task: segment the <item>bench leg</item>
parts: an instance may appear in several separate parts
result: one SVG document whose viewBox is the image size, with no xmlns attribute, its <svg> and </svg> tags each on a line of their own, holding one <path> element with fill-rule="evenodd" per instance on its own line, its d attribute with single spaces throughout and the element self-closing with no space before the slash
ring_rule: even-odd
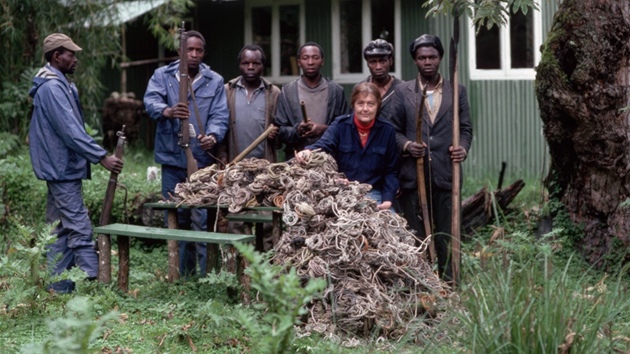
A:
<svg viewBox="0 0 630 354">
<path fill-rule="evenodd" d="M 101 283 L 111 283 L 111 243 L 110 236 L 103 234 L 99 234 L 97 239 L 98 245 L 98 281 Z"/>
<path fill-rule="evenodd" d="M 242 290 L 240 294 L 241 302 L 248 305 L 251 301 L 250 292 L 250 276 L 246 275 L 244 271 L 248 265 L 247 260 L 240 255 L 240 252 L 236 251 L 236 259 L 237 267 L 236 272 L 237 278 L 242 286 Z"/>
<path fill-rule="evenodd" d="M 206 267 L 207 273 L 215 272 L 218 273 L 221 268 L 221 252 L 218 244 L 207 243 L 207 263 Z M 218 216 L 220 220 L 223 213 L 223 211 L 212 208 L 207 208 L 207 232 L 215 232 L 214 226 L 217 221 Z"/>
<path fill-rule="evenodd" d="M 221 254 L 220 249 L 218 244 L 207 243 L 207 250 L 208 263 L 207 267 L 209 271 L 213 271 L 217 273 L 221 270 Z"/>
<path fill-rule="evenodd" d="M 256 223 L 255 226 L 255 250 L 259 252 L 264 252 L 264 224 L 262 223 Z"/>
<path fill-rule="evenodd" d="M 118 282 L 118 286 L 120 290 L 126 293 L 128 290 L 129 268 L 129 237 L 125 236 L 118 236 L 117 238 L 119 261 Z"/>
<path fill-rule="evenodd" d="M 272 239 L 273 247 L 275 247 L 278 243 L 282 235 L 282 215 L 281 213 L 277 211 L 273 211 L 272 214 Z"/>
<path fill-rule="evenodd" d="M 178 280 L 180 276 L 179 271 L 179 258 L 178 245 L 176 240 L 168 240 L 168 281 L 172 283 Z M 168 229 L 177 229 L 178 224 L 177 215 L 177 209 L 168 209 Z"/>
</svg>

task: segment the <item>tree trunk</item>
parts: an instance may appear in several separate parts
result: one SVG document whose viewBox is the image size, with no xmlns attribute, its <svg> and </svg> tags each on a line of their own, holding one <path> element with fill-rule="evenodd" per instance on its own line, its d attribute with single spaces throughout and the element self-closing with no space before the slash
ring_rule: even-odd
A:
<svg viewBox="0 0 630 354">
<path fill-rule="evenodd" d="M 584 226 L 584 240 L 577 243 L 589 261 L 599 266 L 605 265 L 603 259 L 618 260 L 624 255 L 627 263 L 630 258 L 624 251 L 630 243 L 630 209 L 619 205 L 630 197 L 630 145 L 628 105 L 630 99 L 628 85 L 630 78 L 630 6 L 628 1 L 610 0 L 584 0 L 580 1 L 562 1 L 544 47 L 541 61 L 537 69 L 536 89 L 544 127 L 544 134 L 550 148 L 551 164 L 546 184 L 552 196 L 563 202 L 575 223 Z"/>
</svg>

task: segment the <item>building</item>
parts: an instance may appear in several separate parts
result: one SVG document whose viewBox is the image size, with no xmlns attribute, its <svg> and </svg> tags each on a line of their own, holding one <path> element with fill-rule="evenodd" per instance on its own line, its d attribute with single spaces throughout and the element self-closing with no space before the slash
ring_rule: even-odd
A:
<svg viewBox="0 0 630 354">
<path fill-rule="evenodd" d="M 427 8 L 423 6 L 424 0 L 199 0 L 186 24 L 206 35 L 208 46 L 206 61 L 227 80 L 239 74 L 235 59 L 239 49 L 246 43 L 256 43 L 264 48 L 269 58 L 264 75 L 279 86 L 297 78 L 296 50 L 306 41 L 314 41 L 322 45 L 325 52 L 325 64 L 322 72 L 344 86 L 348 92 L 354 84 L 367 76 L 369 72 L 362 56 L 361 50 L 370 40 L 381 37 L 393 43 L 396 49 L 393 73 L 403 80 L 413 79 L 417 71 L 408 53 L 408 44 L 422 33 L 432 33 L 442 38 L 446 52 L 440 71 L 448 78 L 448 46 L 453 27 L 452 18 L 444 16 L 426 17 Z M 519 13 L 510 17 L 510 24 L 503 28 L 484 29 L 475 34 L 468 19 L 462 19 L 459 48 L 459 81 L 467 86 L 475 136 L 472 150 L 464 167 L 466 175 L 497 181 L 502 162 L 507 162 L 506 182 L 522 177 L 533 179 L 546 174 L 547 152 L 534 91 L 535 67 L 540 57 L 540 47 L 549 29 L 559 0 L 538 0 L 540 11 L 529 11 L 526 15 Z M 130 67 L 127 79 L 129 90 L 141 96 L 152 73 L 158 64 L 155 58 L 168 58 L 177 54 L 159 48 L 146 31 L 143 21 L 135 21 L 128 24 L 127 35 L 127 55 L 131 61 L 149 61 L 148 65 Z M 110 75 L 110 87 L 116 87 L 116 75 Z"/>
</svg>

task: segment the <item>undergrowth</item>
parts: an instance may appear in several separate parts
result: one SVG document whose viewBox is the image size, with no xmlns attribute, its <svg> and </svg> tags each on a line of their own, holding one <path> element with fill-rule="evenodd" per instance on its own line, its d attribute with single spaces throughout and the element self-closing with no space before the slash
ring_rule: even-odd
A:
<svg viewBox="0 0 630 354">
<path fill-rule="evenodd" d="M 541 206 L 542 191 L 532 181 L 513 204 L 511 213 L 501 214 L 494 224 L 478 231 L 468 243 L 463 244 L 462 282 L 447 317 L 434 327 L 413 332 L 397 343 L 376 343 L 350 348 L 340 346 L 343 338 L 295 331 L 305 304 L 320 291 L 324 283 L 315 282 L 303 287 L 294 272 L 285 273 L 267 263 L 269 255 L 261 255 L 248 248 L 240 248 L 250 263 L 249 271 L 252 281 L 249 297 L 255 302 L 246 304 L 231 296 L 227 289 L 241 289 L 234 275 L 227 273 L 211 273 L 205 278 L 194 277 L 173 283 L 167 283 L 167 251 L 164 244 L 148 245 L 132 239 L 129 291 L 123 294 L 115 285 L 86 281 L 81 271 L 76 268 L 56 278 L 48 277 L 44 253 L 46 244 L 51 241 L 50 226 L 22 211 L 38 211 L 45 194 L 45 185 L 33 177 L 27 154 L 0 154 L 1 175 L 3 179 L 0 221 L 3 237 L 0 255 L 0 352 L 163 353 L 266 353 L 270 352 L 329 353 L 399 352 L 404 353 L 588 353 L 630 352 L 630 317 L 628 280 L 621 277 L 628 270 L 619 266 L 619 272 L 608 274 L 591 268 L 574 249 L 580 232 L 562 221 L 562 208 L 551 203 Z M 153 160 L 151 152 L 128 149 L 125 155 L 125 168 L 119 178 L 129 189 L 128 201 L 159 191 L 159 182 L 147 182 L 144 173 Z M 93 218 L 100 213 L 98 201 L 102 200 L 108 172 L 96 165 L 92 180 L 83 185 Z M 76 280 L 77 291 L 67 295 L 46 292 L 48 282 L 65 277 Z M 536 237 L 537 222 L 549 212 L 554 212 L 555 217 L 552 232 Z M 461 197 L 467 197 L 489 182 L 466 181 L 470 188 Z M 118 259 L 113 239 L 112 267 L 116 269 Z M 121 201 L 117 218 L 133 210 L 123 210 Z M 20 188 L 23 179 L 29 181 Z"/>
</svg>

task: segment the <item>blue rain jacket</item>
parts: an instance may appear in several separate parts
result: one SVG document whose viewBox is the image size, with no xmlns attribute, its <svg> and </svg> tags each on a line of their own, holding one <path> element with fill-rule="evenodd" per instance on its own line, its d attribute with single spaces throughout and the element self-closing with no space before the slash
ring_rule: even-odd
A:
<svg viewBox="0 0 630 354">
<path fill-rule="evenodd" d="M 349 180 L 370 184 L 373 188 L 381 191 L 383 201 L 394 201 L 399 185 L 398 179 L 399 161 L 398 151 L 396 147 L 396 134 L 393 126 L 381 117 L 377 118 L 370 132 L 365 148 L 362 147 L 360 139 L 354 120 L 354 113 L 339 116 L 328 128 L 317 142 L 305 148 L 311 150 L 319 148 L 332 155 L 338 164 L 338 170 L 344 173 Z"/>
<path fill-rule="evenodd" d="M 78 96 L 78 92 L 74 84 L 69 82 L 61 72 L 49 65 L 45 65 L 35 76 L 29 94 L 33 99 L 34 108 L 29 130 L 29 148 L 33 169 L 38 179 L 54 182 L 78 180 L 90 178 L 90 163 L 97 163 L 106 155 L 106 151 L 95 142 L 86 132 Z"/>
<path fill-rule="evenodd" d="M 178 102 L 179 96 L 179 82 L 177 77 L 179 70 L 179 60 L 155 71 L 149 82 L 144 98 L 145 108 L 149 116 L 157 122 L 155 145 L 155 159 L 156 163 L 186 168 L 186 159 L 184 149 L 178 145 L 180 126 L 180 119 L 166 119 L 162 114 L 165 108 L 174 106 Z M 194 126 L 196 134 L 204 133 L 208 135 L 213 134 L 216 138 L 218 143 L 222 141 L 227 130 L 229 114 L 223 78 L 207 65 L 202 63 L 198 71 L 203 76 L 192 85 L 203 129 L 199 128 L 191 95 L 189 94 L 188 104 L 190 113 L 189 123 Z M 191 135 L 190 147 L 200 169 L 214 163 L 214 159 L 200 147 L 198 140 Z"/>
</svg>

